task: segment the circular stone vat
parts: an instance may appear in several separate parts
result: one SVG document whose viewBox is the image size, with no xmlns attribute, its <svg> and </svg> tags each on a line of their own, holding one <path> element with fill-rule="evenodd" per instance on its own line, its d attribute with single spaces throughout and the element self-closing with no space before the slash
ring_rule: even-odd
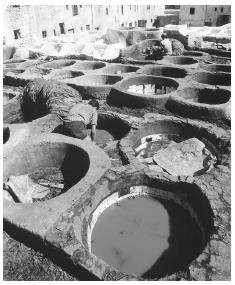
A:
<svg viewBox="0 0 235 285">
<path fill-rule="evenodd" d="M 231 66 L 231 58 L 223 57 L 215 56 L 211 56 L 209 61 L 216 64 L 230 64 Z"/>
<path fill-rule="evenodd" d="M 119 116 L 106 112 L 100 113 L 100 111 L 98 114 L 98 118 L 96 130 L 96 135 L 95 140 L 96 144 L 100 146 L 101 147 L 106 146 L 106 144 L 112 141 L 122 139 L 129 131 L 131 127 L 131 125 L 126 121 L 120 118 Z M 66 132 L 62 125 L 57 126 L 53 131 L 55 133 L 59 133 L 64 135 L 71 136 L 71 133 Z M 91 126 L 87 126 L 87 134 L 90 135 Z"/>
<path fill-rule="evenodd" d="M 59 80 L 61 80 L 69 78 L 73 78 L 78 77 L 83 75 L 85 74 L 79 71 L 63 70 L 54 70 L 56 71 L 52 71 L 49 76 L 47 76 L 48 79 Z"/>
<path fill-rule="evenodd" d="M 140 125 L 136 130 L 131 130 L 127 136 L 121 140 L 119 145 L 121 154 L 125 157 L 127 165 L 136 161 L 136 163 L 142 162 L 147 165 L 151 166 L 152 170 L 157 171 L 165 171 L 174 176 L 177 171 L 177 176 L 185 175 L 190 172 L 187 176 L 197 176 L 211 170 L 215 164 L 221 164 L 226 163 L 230 152 L 229 148 L 230 136 L 226 134 L 226 132 L 211 125 L 206 125 L 193 121 L 189 122 L 175 118 L 175 120 L 167 119 L 158 120 Z M 160 164 L 154 158 L 157 153 L 159 156 L 165 155 L 166 156 L 161 158 Z M 179 156 L 175 157 L 178 152 Z M 195 154 L 195 158 L 191 153 Z M 191 166 L 187 166 L 189 162 Z M 174 164 L 172 162 L 174 158 Z"/>
<path fill-rule="evenodd" d="M 79 91 L 83 99 L 89 99 L 93 98 L 100 99 L 106 99 L 111 89 L 113 84 L 117 83 L 118 81 L 123 80 L 121 76 L 112 75 L 98 74 L 89 74 L 91 75 L 86 75 L 78 77 L 72 79 L 68 79 L 64 80 L 65 83 L 70 86 Z"/>
<path fill-rule="evenodd" d="M 119 107 L 124 106 L 135 108 L 157 105 L 164 105 L 168 98 L 168 94 L 174 91 L 178 88 L 179 84 L 178 82 L 172 79 L 165 77 L 145 75 L 140 75 L 142 76 L 137 76 L 128 78 L 123 80 L 115 85 L 107 98 L 108 104 L 114 105 Z"/>
<path fill-rule="evenodd" d="M 202 88 L 204 89 L 196 88 L 187 88 L 177 92 L 174 96 L 170 96 L 166 106 L 169 110 L 182 116 L 192 118 L 196 118 L 207 119 L 211 118 L 216 119 L 223 119 L 225 115 L 224 104 L 228 105 L 231 97 L 231 92 L 227 90 L 221 89 L 216 89 Z"/>
<path fill-rule="evenodd" d="M 164 58 L 160 61 L 158 61 L 158 63 L 162 63 L 164 62 L 172 64 L 181 65 L 190 65 L 198 63 L 199 62 L 195 59 L 191 57 L 181 56 L 164 56 Z"/>
<path fill-rule="evenodd" d="M 83 60 L 85 61 L 78 61 L 71 67 L 73 70 L 86 71 L 86 72 L 89 71 L 96 70 L 104 67 L 107 65 L 103 62 L 97 61 L 89 61 Z"/>
<path fill-rule="evenodd" d="M 56 60 L 46 63 L 44 63 L 38 66 L 38 68 L 43 68 L 58 69 L 70 66 L 71 65 L 75 64 L 76 61 L 74 60 Z"/>
<path fill-rule="evenodd" d="M 115 74 L 119 75 L 127 73 L 135 73 L 138 69 L 139 71 L 139 67 L 132 65 L 116 64 L 111 64 L 103 69 L 102 68 L 102 73 L 105 74 Z"/>
<path fill-rule="evenodd" d="M 202 89 L 196 88 L 186 88 L 186 89 L 178 91 L 177 94 L 179 96 L 185 100 L 189 102 L 196 103 L 212 105 L 216 105 L 223 104 L 227 103 L 230 100 L 231 96 L 231 92 L 227 90 L 219 89 L 212 89 L 206 88 Z"/>
<path fill-rule="evenodd" d="M 198 66 L 200 66 L 200 68 L 210 72 L 226 72 L 231 73 L 231 65 L 223 64 L 206 64 L 202 63 Z"/>
<path fill-rule="evenodd" d="M 183 56 L 195 57 L 199 57 L 208 56 L 208 54 L 202 52 L 196 51 L 184 51 L 183 54 Z"/>
<path fill-rule="evenodd" d="M 5 184 L 8 180 L 14 185 L 9 192 L 12 196 L 15 202 L 30 203 L 44 201 L 55 197 L 65 192 L 83 178 L 89 169 L 90 161 L 88 153 L 80 147 L 67 143 L 48 141 L 34 142 L 14 149 L 11 154 L 4 162 L 4 170 L 3 179 Z M 22 177 L 22 175 L 27 175 L 26 178 Z M 30 185 L 27 190 L 26 185 Z M 24 184 L 25 180 L 28 184 Z M 45 188 L 41 188 L 43 184 Z"/>
<path fill-rule="evenodd" d="M 182 189 L 187 190 L 190 198 L 184 199 L 179 195 L 177 189 L 179 185 L 172 189 L 158 188 L 145 185 L 134 185 L 130 187 L 127 180 L 127 185 L 123 186 L 123 191 L 115 192 L 102 201 L 96 209 L 92 212 L 88 230 L 87 229 L 88 248 L 92 253 L 120 271 L 129 274 L 134 274 L 143 278 L 149 279 L 160 278 L 174 273 L 187 267 L 193 260 L 197 258 L 205 246 L 207 242 L 210 226 L 204 224 L 203 218 L 209 219 L 209 210 L 201 209 L 201 203 L 195 207 L 193 197 L 202 203 L 203 198 L 188 186 L 182 185 Z M 209 209 L 209 203 L 204 201 L 203 205 L 207 205 Z"/>
<path fill-rule="evenodd" d="M 185 69 L 173 67 L 171 66 L 145 65 L 145 66 L 138 70 L 137 73 L 149 75 L 160 76 L 170 77 L 175 78 L 183 78 L 187 75 L 187 71 Z"/>
<path fill-rule="evenodd" d="M 203 72 L 199 72 L 194 74 L 189 78 L 199 83 L 211 85 L 230 86 L 231 86 L 231 74 L 221 73 L 215 73 Z"/>
<path fill-rule="evenodd" d="M 51 71 L 45 68 L 38 69 L 36 68 L 31 68 L 33 69 L 19 70 L 18 69 L 7 73 L 4 78 L 4 84 L 12 86 L 19 86 L 23 87 L 31 80 L 38 78 L 44 78 L 47 74 L 51 73 L 49 72 Z"/>
</svg>

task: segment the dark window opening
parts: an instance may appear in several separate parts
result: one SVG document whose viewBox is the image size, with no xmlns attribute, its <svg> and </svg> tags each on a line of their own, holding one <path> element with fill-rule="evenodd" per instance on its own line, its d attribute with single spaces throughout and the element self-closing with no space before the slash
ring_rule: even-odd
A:
<svg viewBox="0 0 235 285">
<path fill-rule="evenodd" d="M 131 4 L 130 6 L 130 11 L 131 9 Z"/>
<path fill-rule="evenodd" d="M 66 5 L 66 10 L 68 10 L 69 9 L 69 5 Z"/>
<path fill-rule="evenodd" d="M 210 22 L 205 22 L 205 26 L 212 26 L 212 23 Z"/>
<path fill-rule="evenodd" d="M 54 36 L 56 36 L 56 30 L 54 28 Z"/>
<path fill-rule="evenodd" d="M 68 29 L 68 33 L 70 34 L 74 34 L 75 31 L 73 27 L 72 29 Z"/>
<path fill-rule="evenodd" d="M 221 12 L 223 12 L 223 8 L 221 8 Z"/>
<path fill-rule="evenodd" d="M 60 31 L 61 34 L 65 34 L 65 27 L 64 23 L 59 23 Z"/>
<path fill-rule="evenodd" d="M 180 9 L 180 5 L 165 5 L 165 9 Z"/>
<path fill-rule="evenodd" d="M 20 39 L 21 38 L 21 34 L 20 29 L 15 30 L 13 31 L 14 33 L 14 38 L 16 39 Z"/>
<path fill-rule="evenodd" d="M 11 6 L 15 8 L 20 7 L 20 5 L 13 5 Z"/>
<path fill-rule="evenodd" d="M 147 10 L 150 10 L 150 5 L 147 5 Z"/>
<path fill-rule="evenodd" d="M 213 9 L 216 11 L 217 11 L 217 8 Z"/>
<path fill-rule="evenodd" d="M 129 27 L 132 27 L 132 23 L 133 22 L 129 23 Z"/>
<path fill-rule="evenodd" d="M 195 8 L 190 8 L 190 15 L 194 15 L 195 13 Z"/>
<path fill-rule="evenodd" d="M 124 23 L 123 24 L 122 22 L 121 27 L 124 27 Z"/>
<path fill-rule="evenodd" d="M 122 16 L 124 13 L 123 4 L 122 6 L 121 4 L 121 10 Z"/>
<path fill-rule="evenodd" d="M 82 5 L 79 5 L 80 8 L 82 8 Z"/>
<path fill-rule="evenodd" d="M 89 31 L 90 29 L 90 25 L 86 25 L 86 30 Z"/>
<path fill-rule="evenodd" d="M 153 19 L 151 19 L 151 24 L 153 21 Z"/>
<path fill-rule="evenodd" d="M 106 15 L 108 15 L 108 8 L 106 8 Z"/>
<path fill-rule="evenodd" d="M 137 22 L 135 20 L 135 27 L 137 27 Z"/>
<path fill-rule="evenodd" d="M 81 32 L 83 32 L 83 27 L 80 28 Z"/>
<path fill-rule="evenodd" d="M 47 31 L 42 31 L 42 37 L 45 38 L 47 37 Z"/>
<path fill-rule="evenodd" d="M 78 14 L 78 6 L 76 5 L 72 5 L 72 12 L 73 16 L 79 15 Z"/>
</svg>

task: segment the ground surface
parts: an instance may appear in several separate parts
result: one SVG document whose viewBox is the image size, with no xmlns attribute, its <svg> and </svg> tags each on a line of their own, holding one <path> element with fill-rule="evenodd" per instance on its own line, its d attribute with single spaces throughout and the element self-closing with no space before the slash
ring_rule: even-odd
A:
<svg viewBox="0 0 235 285">
<path fill-rule="evenodd" d="M 78 279 L 71 276 L 53 263 L 53 262 L 48 259 L 41 253 L 37 252 L 12 238 L 5 232 L 3 234 L 3 277 L 4 281 L 62 281 L 73 281 Z"/>
</svg>

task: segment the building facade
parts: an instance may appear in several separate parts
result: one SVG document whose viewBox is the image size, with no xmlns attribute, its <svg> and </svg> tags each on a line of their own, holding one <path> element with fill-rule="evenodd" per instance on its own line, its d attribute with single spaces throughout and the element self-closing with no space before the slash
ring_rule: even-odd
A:
<svg viewBox="0 0 235 285">
<path fill-rule="evenodd" d="M 180 8 L 179 19 L 179 23 L 182 24 L 186 24 L 189 26 L 220 26 L 231 22 L 231 6 L 227 5 L 216 5 L 218 6 L 210 5 L 181 5 Z"/>
<path fill-rule="evenodd" d="M 110 27 L 138 27 L 142 26 L 151 27 L 156 16 L 164 14 L 165 6 L 145 5 L 114 5 L 67 5 L 53 6 L 39 5 L 25 6 L 16 5 L 14 6 L 6 6 L 4 12 L 4 40 L 5 44 L 10 44 L 18 46 L 24 46 L 40 39 L 63 34 L 75 33 L 97 29 L 106 29 Z"/>
</svg>

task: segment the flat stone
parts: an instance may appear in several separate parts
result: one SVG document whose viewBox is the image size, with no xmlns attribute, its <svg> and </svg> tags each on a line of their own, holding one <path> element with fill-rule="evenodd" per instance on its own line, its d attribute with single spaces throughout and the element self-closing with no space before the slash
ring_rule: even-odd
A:
<svg viewBox="0 0 235 285">
<path fill-rule="evenodd" d="M 27 176 L 29 175 L 21 175 L 19 176 L 10 176 L 9 180 L 6 184 L 9 186 L 16 196 L 18 198 L 19 202 L 26 203 L 31 203 L 33 202 L 33 198 L 37 198 L 40 199 L 46 196 L 51 191 L 46 187 L 42 186 L 35 183 Z"/>
<path fill-rule="evenodd" d="M 211 155 L 208 150 L 207 151 L 204 144 L 196 138 L 191 138 L 180 143 L 172 145 L 163 150 L 158 151 L 154 156 L 153 159 L 156 163 L 170 174 L 174 176 L 181 176 L 179 175 L 191 176 L 195 175 L 197 172 L 209 167 L 213 160 Z"/>
</svg>

